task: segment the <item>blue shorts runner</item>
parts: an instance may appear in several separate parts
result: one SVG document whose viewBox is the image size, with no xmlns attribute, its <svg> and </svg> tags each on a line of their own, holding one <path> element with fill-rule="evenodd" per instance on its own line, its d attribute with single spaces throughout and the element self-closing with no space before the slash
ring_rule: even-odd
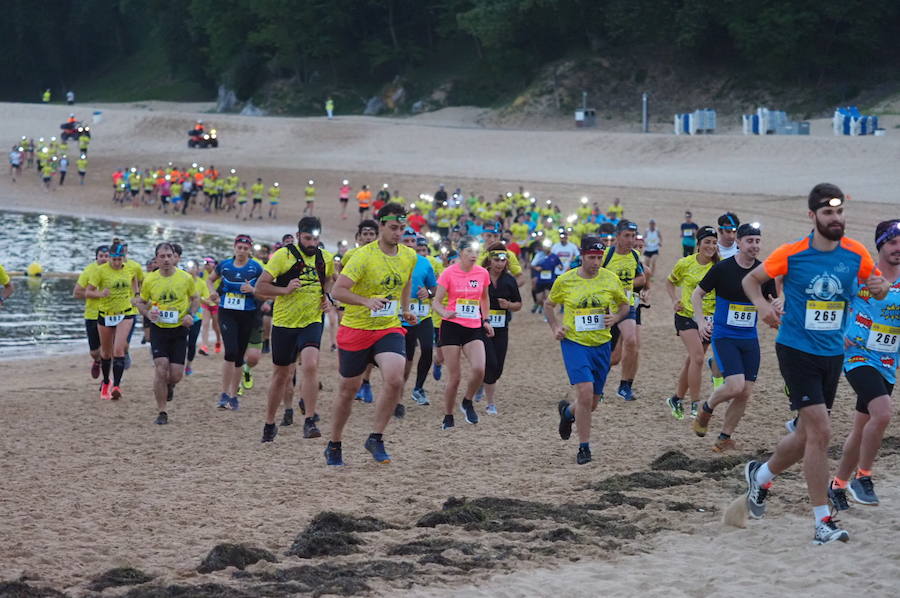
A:
<svg viewBox="0 0 900 598">
<path fill-rule="evenodd" d="M 743 374 L 746 381 L 755 382 L 757 378 L 760 362 L 760 350 L 757 338 L 736 338 L 724 337 L 722 338 L 713 338 L 711 344 L 715 360 L 723 376 L 727 377 L 738 374 Z"/>
<path fill-rule="evenodd" d="M 570 384 L 574 385 L 580 383 L 593 382 L 593 391 L 595 395 L 602 395 L 608 373 L 610 367 L 611 343 L 607 342 L 599 346 L 586 346 L 564 338 L 561 342 L 561 347 L 564 364 L 568 375 Z"/>
</svg>

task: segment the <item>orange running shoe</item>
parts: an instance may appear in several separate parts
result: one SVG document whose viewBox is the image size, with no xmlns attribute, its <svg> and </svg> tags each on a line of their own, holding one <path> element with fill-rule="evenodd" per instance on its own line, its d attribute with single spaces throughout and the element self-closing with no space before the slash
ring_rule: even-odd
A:
<svg viewBox="0 0 900 598">
<path fill-rule="evenodd" d="M 219 342 L 218 341 L 215 345 L 215 353 L 221 353 L 222 348 L 222 344 Z"/>
<path fill-rule="evenodd" d="M 111 390 L 111 400 L 118 400 L 122 397 L 122 393 L 119 387 L 118 386 L 114 386 Z"/>
<path fill-rule="evenodd" d="M 208 347 L 205 345 L 201 345 L 198 350 L 199 354 L 204 356 L 208 356 L 209 352 Z"/>
<path fill-rule="evenodd" d="M 112 385 L 108 382 L 101 384 L 100 395 L 100 400 L 110 400 L 111 398 L 110 390 Z"/>
</svg>

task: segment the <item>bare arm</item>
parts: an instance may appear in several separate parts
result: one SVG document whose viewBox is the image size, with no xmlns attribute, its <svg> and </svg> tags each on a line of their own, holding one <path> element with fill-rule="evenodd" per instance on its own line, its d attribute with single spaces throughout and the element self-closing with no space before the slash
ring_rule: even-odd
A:
<svg viewBox="0 0 900 598">
<path fill-rule="evenodd" d="M 616 313 L 604 316 L 605 327 L 610 328 L 625 318 L 629 314 L 631 305 L 627 302 L 624 302 L 618 306 Z"/>
<path fill-rule="evenodd" d="M 341 274 L 333 285 L 332 294 L 335 300 L 347 305 L 355 305 L 364 306 L 372 310 L 377 310 L 383 308 L 386 302 L 384 299 L 376 298 L 367 298 L 354 293 L 350 290 L 355 283 L 353 280 L 342 274 Z"/>
<path fill-rule="evenodd" d="M 553 302 L 548 298 L 544 302 L 544 314 L 556 340 L 561 340 L 565 337 L 566 327 L 559 324 L 557 318 L 555 311 L 557 304 Z"/>
<path fill-rule="evenodd" d="M 691 296 L 691 301 L 694 319 L 700 332 L 701 336 L 704 340 L 710 338 L 711 332 L 711 325 L 705 320 L 703 306 L 703 299 L 707 293 L 698 285 L 694 290 Z"/>
<path fill-rule="evenodd" d="M 771 304 L 763 295 L 761 286 L 771 279 L 764 267 L 761 263 L 742 279 L 742 285 L 744 292 L 757 309 L 759 319 L 760 319 L 773 328 L 777 328 L 780 324 L 780 317 L 783 313 L 778 306 Z"/>
<path fill-rule="evenodd" d="M 274 278 L 268 271 L 264 271 L 260 276 L 257 281 L 254 294 L 263 298 L 270 298 L 278 296 L 288 295 L 301 286 L 299 279 L 294 279 L 290 281 L 286 287 L 280 287 L 273 284 Z"/>
<path fill-rule="evenodd" d="M 107 297 L 109 294 L 109 289 L 103 289 L 102 291 L 98 289 L 93 285 L 89 284 L 86 288 L 84 293 L 86 298 L 92 298 L 97 299 Z"/>
<path fill-rule="evenodd" d="M 85 299 L 85 288 L 80 285 L 76 283 L 72 294 L 73 298 L 80 299 Z"/>
</svg>

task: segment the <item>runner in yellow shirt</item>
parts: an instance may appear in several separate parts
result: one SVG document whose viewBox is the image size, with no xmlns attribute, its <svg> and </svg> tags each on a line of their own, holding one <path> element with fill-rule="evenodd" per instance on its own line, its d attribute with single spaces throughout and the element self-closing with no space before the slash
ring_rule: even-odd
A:
<svg viewBox="0 0 900 598">
<path fill-rule="evenodd" d="M 258 219 L 263 219 L 262 214 L 262 207 L 263 195 L 266 190 L 261 178 L 257 178 L 256 183 L 252 184 L 250 189 L 250 193 L 252 197 L 252 206 L 247 218 L 253 218 L 254 213 L 256 213 L 257 207 L 259 210 Z"/>
<path fill-rule="evenodd" d="M 310 179 L 304 190 L 305 206 L 302 215 L 305 216 L 313 216 L 314 204 L 316 197 L 316 189 L 314 185 L 314 180 Z"/>
<path fill-rule="evenodd" d="M 482 234 L 483 244 L 484 247 L 489 247 L 501 241 L 502 223 L 496 222 L 494 223 L 486 223 L 485 228 Z M 526 278 L 523 274 L 522 268 L 516 255 L 511 250 L 508 254 L 508 272 L 516 278 L 519 287 L 524 285 Z M 485 250 L 478 256 L 478 264 L 489 258 L 489 253 Z"/>
<path fill-rule="evenodd" d="M 353 257 L 344 267 L 334 286 L 334 298 L 347 306 L 338 333 L 340 386 L 333 412 L 332 435 L 325 452 L 327 464 L 343 465 L 341 442 L 343 430 L 350 415 L 353 398 L 368 364 L 374 361 L 382 373 L 384 393 L 376 405 L 373 431 L 364 445 L 377 462 L 385 463 L 391 460 L 385 449 L 382 435 L 402 393 L 405 361 L 405 342 L 399 316 L 413 325 L 418 321 L 410 309 L 411 275 L 417 260 L 416 252 L 400 243 L 406 223 L 406 209 L 398 204 L 388 204 L 379 211 L 379 240 L 358 248 Z"/>
<path fill-rule="evenodd" d="M 544 313 L 555 339 L 561 342 L 563 360 L 571 385 L 575 386 L 576 400 L 574 408 L 565 399 L 558 402 L 559 434 L 566 441 L 571 435 L 573 423 L 578 422 L 579 449 L 576 460 L 577 464 L 587 464 L 592 458 L 589 444 L 592 412 L 603 397 L 603 391 L 610 364 L 610 328 L 628 316 L 630 305 L 619 278 L 611 272 L 601 267 L 605 248 L 599 237 L 585 237 L 581 244 L 582 264 L 576 269 L 568 270 L 555 280 L 544 306 Z M 561 325 L 557 320 L 556 308 L 559 304 L 565 308 Z"/>
<path fill-rule="evenodd" d="M 133 300 L 138 311 L 151 322 L 150 343 L 155 368 L 154 391 L 158 412 L 155 423 L 161 425 L 168 424 L 167 402 L 174 400 L 174 387 L 183 377 L 189 335 L 194 323 L 194 317 L 200 306 L 200 295 L 192 275 L 176 267 L 179 259 L 180 249 L 167 242 L 156 245 L 155 254 L 158 269 L 148 274 L 141 289 L 140 297 Z"/>
<path fill-rule="evenodd" d="M 324 314 L 334 309 L 330 295 L 334 274 L 334 261 L 332 253 L 318 248 L 322 225 L 317 217 L 305 216 L 298 222 L 297 241 L 280 248 L 269 260 L 256 286 L 256 292 L 261 296 L 274 297 L 271 351 L 274 370 L 268 393 L 267 409 L 262 442 L 272 442 L 277 434 L 275 419 L 278 407 L 291 387 L 291 381 L 298 358 L 300 362 L 301 382 L 300 392 L 306 413 L 303 429 L 303 438 L 318 438 L 322 435 L 314 423 L 319 389 L 318 367 L 320 346 L 324 322 Z"/>
<path fill-rule="evenodd" d="M 109 258 L 109 246 L 101 245 L 95 249 L 95 261 L 88 264 L 79 276 L 73 291 L 73 298 L 85 300 L 84 316 L 86 332 L 89 348 L 89 353 L 92 358 L 91 375 L 95 380 L 99 377 L 101 368 L 100 339 L 98 328 L 99 307 L 100 299 L 86 297 L 85 292 L 90 277 L 96 268 L 108 262 Z"/>
</svg>

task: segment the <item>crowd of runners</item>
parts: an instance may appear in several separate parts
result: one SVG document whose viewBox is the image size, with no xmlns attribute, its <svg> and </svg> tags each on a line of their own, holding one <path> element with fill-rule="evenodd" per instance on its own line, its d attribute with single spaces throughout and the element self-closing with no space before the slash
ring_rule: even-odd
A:
<svg viewBox="0 0 900 598">
<path fill-rule="evenodd" d="M 440 189 L 410 202 L 384 185 L 376 200 L 357 200 L 360 218 L 354 243 L 340 242 L 332 253 L 322 245 L 322 222 L 310 211 L 272 247 L 238 234 L 231 256 L 184 256 L 178 243 L 160 242 L 145 268 L 128 257 L 127 242 L 118 238 L 96 248 L 94 261 L 79 276 L 74 293 L 85 300 L 86 333 L 101 400 L 123 398 L 131 335 L 138 317 L 153 354 L 156 424 L 167 424 L 179 380 L 191 374 L 195 354 L 222 353 L 221 391 L 214 401 L 219 410 L 240 410 L 240 396 L 255 385 L 253 370 L 266 353 L 273 361 L 261 442 L 274 442 L 280 426 L 294 425 L 295 407 L 302 413 L 303 438 L 320 438 L 319 418 L 328 418 L 330 435 L 324 448 L 327 465 L 343 466 L 343 432 L 355 402 L 374 403 L 370 433 L 363 446 L 378 463 L 391 461 L 383 437 L 392 417 L 405 417 L 405 396 L 418 405 L 429 405 L 428 378 L 444 379 L 439 429 L 455 428 L 457 413 L 470 426 L 479 423 L 478 403 L 484 400 L 483 415 L 499 415 L 497 386 L 502 377 L 510 341 L 510 322 L 524 306 L 522 288 L 531 291 L 531 313 L 542 313 L 560 352 L 575 399 L 558 401 L 558 434 L 567 440 L 577 428 L 579 465 L 591 462 L 591 416 L 601 401 L 610 367 L 622 364 L 616 398 L 636 401 L 643 311 L 650 307 L 651 291 L 661 286 L 672 303 L 675 330 L 684 346 L 682 367 L 671 396 L 659 401 L 677 419 L 692 418 L 692 432 L 702 438 L 722 418 L 712 451 L 734 450 L 734 436 L 749 404 L 760 366 L 759 323 L 779 329 L 775 349 L 790 407 L 797 414 L 769 461 L 746 464 L 747 502 L 751 517 L 762 517 L 773 478 L 801 460 L 815 517 L 815 543 L 848 540 L 848 532 L 836 526 L 832 511 L 849 509 L 848 497 L 861 504 L 878 505 L 871 471 L 890 418 L 900 327 L 900 220 L 880 222 L 874 230 L 876 261 L 862 243 L 844 237 L 844 194 L 835 185 L 819 184 L 807 196 L 812 233 L 773 250 L 760 262 L 765 229 L 728 211 L 707 227 L 694 224 L 689 212 L 680 227 L 681 257 L 669 273 L 656 271 L 664 238 L 652 219 L 643 230 L 625 217 L 618 199 L 605 210 L 583 198 L 576 214 L 565 218 L 552 202 L 539 202 L 522 189 L 493 199 Z M 837 471 L 829 477 L 827 456 L 831 409 L 842 370 L 857 395 L 856 416 Z M 323 345 L 338 354 L 339 386 L 328 413 L 319 413 L 319 365 Z M 228 194 L 207 196 L 208 209 L 228 209 Z M 383 381 L 376 401 L 369 381 L 375 366 Z M 13 290 L 0 268 L 1 303 Z M 345 208 L 352 192 L 343 180 L 338 199 Z M 703 394 L 704 369 L 713 380 L 711 393 Z M 132 383 L 129 393 L 145 394 Z"/>
<path fill-rule="evenodd" d="M 23 136 L 12 144 L 8 155 L 9 173 L 13 183 L 22 177 L 25 170 L 34 169 L 46 191 L 51 191 L 58 187 L 64 186 L 69 169 L 74 166 L 79 176 L 79 184 L 83 185 L 88 168 L 88 155 L 91 139 L 90 134 L 69 135 L 70 131 L 65 130 L 58 135 L 39 137 L 36 141 L 33 137 Z M 66 123 L 73 126 L 77 123 L 74 114 L 70 114 Z"/>
</svg>

